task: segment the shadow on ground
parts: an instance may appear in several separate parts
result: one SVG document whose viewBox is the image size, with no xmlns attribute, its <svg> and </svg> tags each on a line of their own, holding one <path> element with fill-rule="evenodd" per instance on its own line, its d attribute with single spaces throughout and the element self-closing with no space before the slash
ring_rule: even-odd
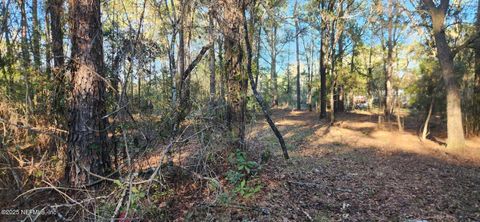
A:
<svg viewBox="0 0 480 222">
<path fill-rule="evenodd" d="M 443 151 L 443 147 L 432 141 L 421 142 L 413 133 L 408 131 L 401 133 L 395 130 L 379 128 L 375 116 L 364 114 L 348 114 L 338 115 L 338 121 L 330 128 L 326 122 L 318 121 L 315 113 L 278 111 L 274 113 L 274 118 L 285 136 L 287 143 L 296 144 L 290 149 L 291 161 L 284 161 L 279 152 L 265 168 L 262 179 L 266 186 L 262 194 L 251 204 L 262 211 L 249 211 L 252 218 L 269 221 L 326 221 L 335 220 L 358 221 L 402 221 L 411 220 L 446 221 L 480 221 L 480 165 L 478 161 L 447 154 Z M 251 137 L 258 140 L 256 149 L 267 147 L 278 150 L 275 140 L 270 133 L 265 130 L 265 125 L 260 125 L 261 131 L 253 127 Z M 478 151 L 480 147 L 470 147 L 470 149 Z"/>
</svg>

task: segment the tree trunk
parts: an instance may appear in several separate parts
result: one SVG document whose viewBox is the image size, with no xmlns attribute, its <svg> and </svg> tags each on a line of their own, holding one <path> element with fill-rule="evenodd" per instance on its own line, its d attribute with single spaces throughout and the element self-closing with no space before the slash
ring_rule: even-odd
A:
<svg viewBox="0 0 480 222">
<path fill-rule="evenodd" d="M 454 74 L 454 70 L 453 57 L 445 37 L 443 30 L 435 33 L 435 38 L 437 46 L 437 55 L 439 59 L 442 70 L 443 77 L 447 90 L 447 132 L 448 136 L 447 145 L 449 149 L 457 151 L 463 151 L 465 144 L 464 134 L 462 120 L 461 99 L 457 83 L 456 82 Z"/>
<path fill-rule="evenodd" d="M 295 36 L 296 42 L 296 87 L 296 108 L 297 110 L 301 110 L 301 96 L 300 74 L 300 62 L 299 39 L 299 34 L 300 36 L 299 29 L 299 25 L 298 18 L 295 18 L 295 30 L 296 38 Z M 296 9 L 297 2 L 295 2 L 295 7 Z"/>
<path fill-rule="evenodd" d="M 475 54 L 475 82 L 474 89 L 475 95 L 478 100 L 476 101 L 480 101 L 480 44 L 479 44 L 474 48 Z M 477 4 L 476 26 L 477 33 L 478 32 L 480 32 L 480 0 L 479 0 Z"/>
<path fill-rule="evenodd" d="M 58 113 L 64 113 L 63 107 L 64 107 L 61 103 L 62 99 L 64 99 L 64 90 L 64 73 L 63 69 L 64 63 L 63 38 L 64 38 L 62 18 L 63 16 L 63 0 L 50 0 L 47 2 L 48 6 L 48 11 L 50 19 L 50 25 L 49 23 L 50 30 L 51 42 L 51 50 L 53 57 L 53 73 L 55 85 L 55 92 L 53 102 L 53 109 Z"/>
<path fill-rule="evenodd" d="M 290 65 L 288 62 L 286 66 L 287 67 L 286 74 L 287 87 L 286 91 L 287 101 L 286 99 L 287 105 L 288 108 L 288 105 L 291 99 L 291 80 L 290 82 L 291 78 Z"/>
<path fill-rule="evenodd" d="M 50 17 L 49 12 L 48 5 L 47 5 L 45 13 L 45 25 L 45 59 L 47 79 L 52 80 L 52 75 L 51 77 L 52 71 L 51 62 L 52 60 L 51 47 L 52 38 L 51 38 L 50 21 Z"/>
<path fill-rule="evenodd" d="M 368 105 L 368 109 L 370 112 L 373 108 L 373 69 L 372 62 L 373 46 L 370 46 L 369 55 L 369 59 L 367 73 L 367 79 L 368 77 L 367 84 Z"/>
<path fill-rule="evenodd" d="M 312 92 L 313 84 L 312 86 L 313 78 L 313 61 L 314 43 L 312 38 L 310 47 L 311 45 L 310 51 L 306 57 L 307 62 L 308 66 L 307 64 L 308 71 L 307 69 L 308 78 L 307 91 L 308 89 L 307 95 L 307 99 L 308 109 L 310 112 L 313 111 Z"/>
<path fill-rule="evenodd" d="M 337 73 L 335 77 L 337 79 L 338 77 L 343 75 L 343 67 L 344 45 L 344 38 L 342 22 L 339 22 L 338 33 L 338 54 L 335 59 L 335 63 L 337 64 L 338 68 L 336 72 Z M 335 103 L 335 107 L 334 111 L 337 112 L 343 112 L 344 110 L 344 90 L 343 85 L 339 84 L 336 87 Z"/>
<path fill-rule="evenodd" d="M 38 4 L 37 0 L 32 0 L 32 26 L 33 24 L 32 37 L 33 55 L 35 68 L 37 71 L 40 70 L 41 63 L 40 50 L 40 37 L 41 39 L 40 32 L 40 26 L 38 18 Z"/>
<path fill-rule="evenodd" d="M 29 72 L 28 68 L 30 65 L 30 57 L 28 49 L 28 27 L 26 9 L 26 5 L 25 0 L 19 0 L 21 19 L 21 43 L 22 65 L 22 72 L 24 77 L 25 85 L 25 104 L 27 108 L 27 110 L 31 110 L 31 105 Z"/>
<path fill-rule="evenodd" d="M 436 45 L 437 54 L 442 70 L 442 74 L 447 92 L 447 132 L 448 136 L 447 143 L 447 148 L 452 151 L 463 152 L 465 147 L 465 141 L 462 120 L 461 99 L 458 86 L 454 74 L 454 61 L 453 63 L 454 56 L 448 44 L 444 28 L 444 23 L 449 4 L 449 0 L 441 0 L 440 4 L 437 8 L 432 0 L 423 0 L 424 4 L 427 6 L 432 20 L 434 37 Z"/>
<path fill-rule="evenodd" d="M 356 47 L 356 43 L 353 43 L 352 50 L 351 60 L 350 63 L 350 75 L 353 75 L 355 66 Z M 344 93 L 344 95 L 348 95 L 347 100 L 347 110 L 353 110 L 354 106 L 353 101 L 353 88 L 352 91 L 347 92 L 349 93 Z"/>
<path fill-rule="evenodd" d="M 336 81 L 336 74 L 335 70 L 336 64 L 336 46 L 335 48 L 336 40 L 336 36 L 335 21 L 333 21 L 331 25 L 332 29 L 331 30 L 330 36 L 331 52 L 330 56 L 331 60 L 330 75 L 331 75 L 330 96 L 330 123 L 332 126 L 335 121 L 335 111 L 336 113 L 335 104 L 335 89 L 337 84 Z"/>
<path fill-rule="evenodd" d="M 55 73 L 60 71 L 56 69 L 60 69 L 63 67 L 64 63 L 63 40 L 63 26 L 62 22 L 63 12 L 63 0 L 48 0 L 48 9 L 50 17 L 50 28 L 52 41 L 52 45 L 51 47 L 53 56 Z M 63 75 L 59 80 L 63 81 Z"/>
<path fill-rule="evenodd" d="M 72 59 L 73 63 L 71 72 L 72 74 L 72 97 L 70 109 L 69 134 L 67 143 L 68 151 L 68 162 L 66 172 L 66 178 L 72 187 L 78 187 L 86 185 L 98 180 L 89 173 L 90 172 L 100 175 L 106 175 L 110 170 L 110 161 L 109 150 L 106 149 L 108 138 L 106 132 L 107 119 L 102 117 L 106 115 L 105 102 L 105 92 L 102 31 L 100 5 L 100 0 L 70 0 L 70 11 L 72 43 Z"/>
<path fill-rule="evenodd" d="M 227 90 L 227 124 L 231 132 L 235 147 L 241 149 L 246 148 L 245 137 L 245 130 L 246 120 L 245 116 L 246 112 L 246 95 L 248 84 L 248 78 L 241 69 L 243 55 L 242 51 L 241 40 L 241 21 L 238 17 L 241 13 L 242 3 L 234 0 L 225 0 L 224 12 L 224 17 L 229 25 L 224 31 L 225 35 L 224 48 L 225 46 L 225 64 L 226 68 L 228 89 Z"/>
<path fill-rule="evenodd" d="M 215 47 L 214 42 L 215 44 L 214 29 L 214 24 L 213 11 L 209 11 L 209 35 L 210 41 L 212 45 L 212 49 L 209 51 L 210 61 L 209 59 L 210 79 L 210 97 L 209 99 L 210 107 L 213 107 L 215 103 L 216 91 L 216 85 L 215 54 Z"/>
<path fill-rule="evenodd" d="M 175 107 L 177 99 L 177 89 L 176 78 L 177 72 L 175 56 L 176 35 L 176 29 L 172 32 L 174 33 L 171 38 L 170 45 L 168 48 L 169 66 L 169 70 L 171 81 L 171 103 L 172 107 Z"/>
<path fill-rule="evenodd" d="M 261 41 L 261 34 L 262 26 L 259 24 L 258 32 L 256 42 L 257 43 L 256 50 L 256 59 L 255 57 L 256 63 L 255 61 L 256 69 L 255 78 L 255 82 L 257 85 L 258 87 L 258 81 L 260 73 L 260 65 Z"/>
<path fill-rule="evenodd" d="M 396 114 L 397 124 L 399 132 L 403 132 L 404 130 L 402 119 L 400 116 L 401 115 L 397 112 Z"/>
<path fill-rule="evenodd" d="M 326 92 L 327 94 L 326 77 L 326 56 L 325 58 L 326 52 L 326 43 L 327 45 L 326 37 L 326 33 L 325 33 L 327 30 L 324 23 L 322 27 L 320 35 L 320 42 L 321 40 L 319 52 L 320 51 L 319 61 L 320 83 L 320 93 L 319 97 L 320 101 L 320 119 L 324 119 L 327 115 L 326 109 L 327 103 L 327 97 Z"/>
<path fill-rule="evenodd" d="M 390 118 L 391 113 L 393 104 L 392 105 L 393 94 L 391 80 L 393 73 L 393 50 L 394 46 L 393 39 L 393 13 L 393 0 L 388 0 L 388 14 L 387 33 L 388 31 L 387 50 L 386 64 L 385 75 L 385 85 L 384 108 L 384 112 L 387 122 Z"/>
<path fill-rule="evenodd" d="M 220 74 L 220 101 L 222 105 L 225 103 L 225 96 L 226 74 L 226 70 L 224 66 L 223 53 L 224 46 L 223 41 L 224 40 L 220 39 L 218 41 L 218 47 L 219 51 L 218 55 Z"/>
<path fill-rule="evenodd" d="M 427 115 L 424 123 L 422 133 L 422 137 L 421 135 L 422 140 L 426 140 L 426 139 L 428 135 L 429 128 L 429 124 L 433 109 L 434 103 L 434 97 L 432 97 L 429 107 Z"/>
<path fill-rule="evenodd" d="M 341 85 L 339 86 L 338 87 L 338 99 L 337 103 L 338 103 L 337 107 L 337 111 L 340 112 L 344 112 L 345 110 L 345 94 L 344 87 L 345 86 Z"/>
<path fill-rule="evenodd" d="M 273 30 L 271 33 L 270 41 L 271 53 L 271 70 L 272 90 L 273 98 L 272 103 L 272 107 L 274 106 L 278 106 L 278 86 L 277 82 L 276 63 L 276 58 L 277 54 L 276 49 L 277 28 L 274 24 Z"/>
<path fill-rule="evenodd" d="M 185 72 L 185 64 L 186 60 L 185 49 L 185 23 L 187 12 L 187 6 L 184 0 L 180 1 L 180 10 L 179 27 L 178 34 L 179 38 L 177 59 L 178 65 L 178 74 L 173 81 L 175 81 L 176 90 L 177 96 L 175 103 L 175 110 L 172 135 L 175 136 L 178 130 L 178 127 L 185 117 L 186 113 L 187 100 L 185 92 L 186 83 Z"/>
<path fill-rule="evenodd" d="M 5 62 L 6 70 L 2 70 L 5 72 L 3 73 L 8 73 L 8 76 L 5 76 L 7 84 L 6 83 L 7 90 L 7 94 L 8 92 L 11 96 L 14 92 L 14 86 L 13 88 L 14 83 L 13 76 L 14 74 L 12 64 L 13 54 L 12 50 L 13 48 L 10 39 L 10 32 L 8 24 L 9 24 L 9 16 L 10 14 L 8 8 L 9 2 L 6 2 L 6 0 L 2 0 L 2 17 L 3 15 L 2 24 L 2 32 L 3 30 L 5 36 L 6 56 Z"/>
<path fill-rule="evenodd" d="M 472 132 L 477 134 L 480 133 L 480 104 L 480 90 L 480 43 L 477 43 L 475 48 L 474 46 L 475 59 L 474 57 L 475 65 L 474 87 L 474 91 L 472 99 L 473 109 L 471 112 L 473 114 L 471 117 L 472 127 Z M 480 33 L 480 0 L 479 0 L 477 4 L 476 31 Z"/>
<path fill-rule="evenodd" d="M 331 74 L 331 79 L 330 96 L 330 124 L 333 124 L 335 121 L 335 111 L 336 113 L 335 104 L 335 93 L 336 81 L 334 75 L 335 75 L 332 69 Z"/>
<path fill-rule="evenodd" d="M 268 113 L 267 107 L 261 95 L 257 90 L 257 82 L 254 81 L 252 70 L 252 53 L 251 44 L 248 35 L 248 28 L 247 24 L 245 20 L 245 5 L 243 5 L 242 13 L 244 21 L 243 24 L 244 32 L 244 36 L 247 52 L 247 71 L 248 77 L 250 81 L 252 90 L 257 101 L 260 105 L 265 118 L 278 140 L 281 146 L 283 153 L 284 159 L 289 159 L 288 151 L 285 144 L 283 137 L 278 129 L 275 125 Z"/>
</svg>

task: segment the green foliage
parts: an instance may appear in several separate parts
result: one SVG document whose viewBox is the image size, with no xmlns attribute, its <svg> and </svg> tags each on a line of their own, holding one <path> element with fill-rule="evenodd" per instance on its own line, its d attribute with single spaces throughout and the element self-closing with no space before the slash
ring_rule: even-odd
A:
<svg viewBox="0 0 480 222">
<path fill-rule="evenodd" d="M 236 186 L 234 191 L 240 195 L 246 198 L 253 196 L 253 195 L 261 190 L 262 186 L 261 184 L 253 185 L 255 186 L 249 185 L 248 185 L 246 180 L 243 180 Z"/>
<path fill-rule="evenodd" d="M 258 170 L 260 169 L 260 165 L 254 161 L 249 161 L 246 156 L 246 153 L 241 151 L 237 149 L 236 151 L 229 156 L 229 160 L 232 164 L 235 170 L 229 170 L 226 175 L 226 177 L 229 183 L 235 186 L 233 190 L 233 193 L 245 198 L 249 198 L 261 190 L 262 186 L 261 184 L 255 183 L 256 182 L 254 178 L 257 174 Z"/>
<path fill-rule="evenodd" d="M 431 102 L 432 97 L 435 101 L 436 110 L 442 110 L 445 105 L 445 91 L 441 89 L 443 89 L 443 82 L 441 78 L 441 70 L 437 61 L 433 58 L 424 58 L 420 60 L 419 66 L 417 72 L 418 79 L 412 84 L 407 86 L 405 90 L 407 94 L 412 95 L 408 101 L 409 105 L 418 110 L 424 111 L 428 108 Z"/>
</svg>

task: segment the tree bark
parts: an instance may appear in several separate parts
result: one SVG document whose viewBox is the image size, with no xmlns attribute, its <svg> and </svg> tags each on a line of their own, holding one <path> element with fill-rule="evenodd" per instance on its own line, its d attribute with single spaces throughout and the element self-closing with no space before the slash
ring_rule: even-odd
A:
<svg viewBox="0 0 480 222">
<path fill-rule="evenodd" d="M 106 132 L 107 119 L 102 117 L 106 115 L 105 102 L 105 93 L 102 28 L 101 21 L 100 0 L 70 0 L 70 15 L 72 51 L 72 98 L 70 107 L 69 134 L 67 143 L 68 155 L 68 162 L 66 172 L 66 178 L 72 187 L 82 187 L 97 180 L 89 172 L 101 175 L 105 175 L 110 172 L 110 161 L 109 150 L 106 149 L 107 145 L 107 130 Z"/>
<path fill-rule="evenodd" d="M 178 68 L 178 74 L 173 81 L 175 82 L 176 92 L 177 96 L 174 102 L 174 106 L 175 110 L 172 135 L 173 138 L 176 134 L 180 124 L 183 120 L 185 116 L 186 108 L 188 102 L 185 93 L 186 81 L 184 81 L 185 73 L 185 64 L 186 60 L 185 49 L 185 24 L 187 7 L 189 7 L 185 4 L 185 0 L 180 0 L 180 10 L 179 25 L 178 34 L 179 38 L 177 58 Z"/>
<path fill-rule="evenodd" d="M 475 59 L 474 57 L 475 65 L 474 88 L 474 92 L 472 100 L 473 107 L 472 114 L 471 122 L 473 122 L 472 131 L 475 133 L 480 133 L 480 106 L 477 104 L 480 104 L 480 44 L 478 41 L 475 48 L 474 46 Z M 476 25 L 476 29 L 477 33 L 480 32 L 480 0 L 479 0 L 477 4 Z"/>
<path fill-rule="evenodd" d="M 323 24 L 322 27 L 320 35 L 320 42 L 321 40 L 319 52 L 320 51 L 319 61 L 320 83 L 320 96 L 319 94 L 320 102 L 320 119 L 324 119 L 327 115 L 326 108 L 327 104 L 327 100 L 326 71 L 326 46 L 327 43 L 326 38 L 326 33 L 327 29 L 325 24 Z"/>
<path fill-rule="evenodd" d="M 224 48 L 223 40 L 219 38 L 218 43 L 218 47 L 219 51 L 218 55 L 220 74 L 220 101 L 222 105 L 225 103 L 225 85 L 227 84 L 226 81 L 226 72 L 224 64 L 223 54 Z"/>
<path fill-rule="evenodd" d="M 297 17 L 296 16 L 298 15 L 294 15 L 295 17 L 295 31 L 296 37 L 295 35 L 296 45 L 296 92 L 296 108 L 297 110 L 301 110 L 301 94 L 300 73 L 300 65 L 299 38 L 300 33 L 299 26 L 299 22 Z M 295 5 L 294 14 L 296 13 L 297 5 L 297 1 L 295 1 Z"/>
<path fill-rule="evenodd" d="M 210 107 L 213 107 L 215 103 L 216 91 L 216 85 L 215 54 L 215 47 L 214 42 L 215 44 L 214 28 L 214 24 L 213 11 L 214 10 L 210 9 L 209 16 L 209 35 L 210 41 L 212 45 L 212 49 L 209 52 L 210 59 L 209 63 L 210 75 L 210 96 L 209 100 L 210 104 Z"/>
<path fill-rule="evenodd" d="M 12 65 L 13 61 L 13 54 L 12 50 L 13 48 L 10 39 L 9 18 L 10 13 L 9 12 L 8 7 L 10 2 L 3 0 L 2 1 L 2 17 L 3 15 L 2 24 L 2 34 L 4 33 L 5 38 L 6 52 L 5 62 L 6 70 L 2 70 L 9 75 L 5 74 L 6 82 L 9 84 L 6 84 L 7 92 L 11 94 L 15 93 L 14 92 L 14 88 L 13 87 L 14 83 L 13 76 L 14 74 Z"/>
<path fill-rule="evenodd" d="M 39 71 L 40 69 L 41 64 L 40 49 L 40 37 L 41 39 L 40 32 L 40 26 L 38 18 L 38 4 L 37 0 L 32 0 L 32 29 L 33 27 L 32 34 L 32 40 L 34 64 L 36 70 Z"/>
<path fill-rule="evenodd" d="M 256 40 L 257 45 L 256 48 L 256 59 L 255 57 L 256 63 L 255 61 L 256 69 L 255 78 L 255 82 L 257 85 L 258 87 L 258 81 L 260 73 L 260 65 L 261 41 L 261 32 L 262 28 L 261 24 L 259 24 L 257 37 Z"/>
<path fill-rule="evenodd" d="M 287 103 L 289 102 L 291 98 L 290 96 L 291 90 L 291 85 L 290 80 L 291 78 L 290 65 L 288 62 L 286 66 L 287 67 L 286 74 L 287 87 L 286 91 L 287 97 Z"/>
<path fill-rule="evenodd" d="M 343 26 L 341 22 L 339 24 L 338 33 L 339 31 L 338 38 L 338 54 L 335 59 L 335 62 L 338 68 L 336 71 L 336 74 L 335 79 L 336 79 L 343 74 L 343 67 L 344 45 L 344 41 Z M 337 84 L 336 88 L 335 101 L 335 107 L 334 111 L 337 112 L 343 112 L 344 110 L 344 88 L 342 84 Z"/>
<path fill-rule="evenodd" d="M 63 18 L 63 0 L 48 0 L 48 6 L 50 18 L 50 27 L 52 42 L 52 50 L 54 65 L 54 69 L 60 69 L 63 67 L 64 63 L 63 39 L 64 36 L 63 31 L 62 16 Z M 62 79 L 63 81 L 63 76 Z"/>
<path fill-rule="evenodd" d="M 313 39 L 311 40 L 310 51 L 306 57 L 307 62 L 308 66 L 307 64 L 308 71 L 307 69 L 308 78 L 307 91 L 308 89 L 307 95 L 307 99 L 308 109 L 310 112 L 313 111 L 312 97 L 313 79 L 313 62 L 314 44 Z"/>
<path fill-rule="evenodd" d="M 27 107 L 27 111 L 31 109 L 30 82 L 29 78 L 30 78 L 28 67 L 30 66 L 30 55 L 28 49 L 28 26 L 25 0 L 19 0 L 20 11 L 21 17 L 21 43 L 22 65 L 22 72 L 24 77 L 25 85 L 25 103 Z"/>
<path fill-rule="evenodd" d="M 50 29 L 51 43 L 51 50 L 53 57 L 53 73 L 55 84 L 55 92 L 53 102 L 53 108 L 56 112 L 60 113 L 64 113 L 63 107 L 65 107 L 60 103 L 65 96 L 64 81 L 64 59 L 63 40 L 64 36 L 62 19 L 63 15 L 63 0 L 50 0 L 47 2 L 48 6 L 48 12 L 50 20 L 50 24 L 49 25 Z"/>
<path fill-rule="evenodd" d="M 426 117 L 423 127 L 422 134 L 421 138 L 423 139 L 421 140 L 426 140 L 427 137 L 429 132 L 429 124 L 433 109 L 434 103 L 435 100 L 433 96 L 432 97 L 429 107 Z"/>
<path fill-rule="evenodd" d="M 51 77 L 52 72 L 51 61 L 52 63 L 51 42 L 52 42 L 50 24 L 50 18 L 48 6 L 48 1 L 47 4 L 45 12 L 45 25 L 45 52 L 45 57 L 46 71 L 45 69 L 48 79 L 50 80 L 52 79 L 52 75 Z"/>
<path fill-rule="evenodd" d="M 236 148 L 242 149 L 246 148 L 245 137 L 245 130 L 246 120 L 245 116 L 246 112 L 246 96 L 248 85 L 248 78 L 245 73 L 241 69 L 243 55 L 241 41 L 241 12 L 243 5 L 243 1 L 229 0 L 224 0 L 223 17 L 229 26 L 224 28 L 225 40 L 224 39 L 225 55 L 225 64 L 226 68 L 228 89 L 227 90 L 227 124 L 232 134 L 233 141 Z"/>
<path fill-rule="evenodd" d="M 449 6 L 449 0 L 441 0 L 440 5 L 436 7 L 433 0 L 423 0 L 424 5 L 427 7 L 433 24 L 433 36 L 435 40 L 437 52 L 437 57 L 439 60 L 442 70 L 442 74 L 447 92 L 447 132 L 448 136 L 447 143 L 447 148 L 452 151 L 463 152 L 465 147 L 464 129 L 463 128 L 462 120 L 461 99 L 458 85 L 455 78 L 454 71 L 454 64 L 453 60 L 455 55 L 452 52 L 446 38 L 444 23 Z"/>
<path fill-rule="evenodd" d="M 373 67 L 372 62 L 373 46 L 370 46 L 369 53 L 369 57 L 367 73 L 367 79 L 368 77 L 367 84 L 368 105 L 368 109 L 370 112 L 373 108 L 373 87 L 374 83 L 373 78 Z"/>
<path fill-rule="evenodd" d="M 277 36 L 277 28 L 275 24 L 271 33 L 270 39 L 271 57 L 271 70 L 272 90 L 273 98 L 272 103 L 272 107 L 277 106 L 278 106 L 278 86 L 277 82 L 276 63 L 276 58 L 277 54 L 276 50 L 277 44 L 276 46 Z"/>
<path fill-rule="evenodd" d="M 337 84 L 336 83 L 336 74 L 335 70 L 336 62 L 336 46 L 335 48 L 336 41 L 336 37 L 335 21 L 332 21 L 331 27 L 332 27 L 330 35 L 330 42 L 331 52 L 330 56 L 331 60 L 330 73 L 331 76 L 330 83 L 330 123 L 332 126 L 335 121 L 335 89 Z"/>
<path fill-rule="evenodd" d="M 478 44 L 477 47 L 474 48 L 475 54 L 475 80 L 474 91 L 479 102 L 480 100 L 480 44 Z M 477 32 L 480 32 L 480 0 L 479 0 L 477 4 L 476 24 L 476 28 Z"/>
<path fill-rule="evenodd" d="M 385 118 L 389 121 L 393 105 L 392 102 L 393 99 L 391 79 L 393 74 L 393 50 L 394 46 L 393 33 L 393 21 L 394 13 L 393 8 L 394 10 L 393 0 L 388 0 L 388 13 L 387 30 L 388 34 L 387 45 L 387 52 L 385 73 L 385 85 L 384 106 L 384 110 Z"/>
</svg>

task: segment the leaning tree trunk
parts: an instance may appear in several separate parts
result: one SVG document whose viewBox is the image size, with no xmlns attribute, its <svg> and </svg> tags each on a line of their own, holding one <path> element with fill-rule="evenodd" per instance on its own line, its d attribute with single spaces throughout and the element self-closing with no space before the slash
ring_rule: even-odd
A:
<svg viewBox="0 0 480 222">
<path fill-rule="evenodd" d="M 278 129 L 275 125 L 268 113 L 267 107 L 261 95 L 257 90 L 257 82 L 254 81 L 252 70 L 252 49 L 248 33 L 248 28 L 247 24 L 245 20 L 245 5 L 243 5 L 242 13 L 244 21 L 243 24 L 244 38 L 246 46 L 247 54 L 247 71 L 248 77 L 250 81 L 252 90 L 255 97 L 257 101 L 260 105 L 265 118 L 277 138 L 278 139 L 282 149 L 283 155 L 285 159 L 289 159 L 288 151 L 285 144 L 283 137 Z"/>
<path fill-rule="evenodd" d="M 433 96 L 432 98 L 429 107 L 426 117 L 423 127 L 422 134 L 421 138 L 423 139 L 421 140 L 426 140 L 427 137 L 429 132 L 429 124 L 431 117 L 435 100 Z"/>
<path fill-rule="evenodd" d="M 106 115 L 105 102 L 105 91 L 103 53 L 103 46 L 100 4 L 100 0 L 70 0 L 70 7 L 72 54 L 71 58 L 73 62 L 71 71 L 72 77 L 72 98 L 70 108 L 69 133 L 67 144 L 68 154 L 68 162 L 66 172 L 66 178 L 70 185 L 74 187 L 84 186 L 93 182 L 98 179 L 92 176 L 89 172 L 101 175 L 106 175 L 110 170 L 110 162 L 109 151 L 106 149 L 107 145 L 107 136 L 106 131 L 107 119 L 102 117 Z"/>
</svg>

